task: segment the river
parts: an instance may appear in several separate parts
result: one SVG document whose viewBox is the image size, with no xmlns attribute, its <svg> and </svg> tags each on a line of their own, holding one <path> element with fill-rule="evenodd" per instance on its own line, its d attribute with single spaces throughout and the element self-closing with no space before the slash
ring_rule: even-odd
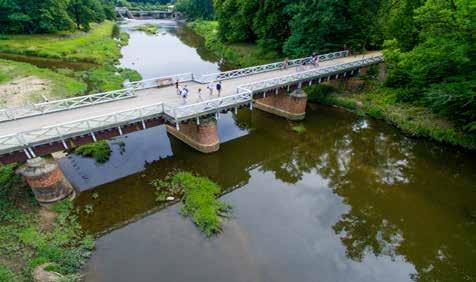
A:
<svg viewBox="0 0 476 282">
<path fill-rule="evenodd" d="M 241 109 L 238 114 L 228 113 L 218 120 L 219 137 L 222 142 L 219 152 L 208 155 L 199 153 L 168 135 L 163 127 L 157 127 L 118 138 L 126 147 L 112 145 L 113 150 L 110 162 L 100 165 L 91 160 L 72 155 L 60 161 L 65 174 L 81 192 L 75 201 L 83 228 L 99 236 L 94 254 L 83 271 L 86 281 L 415 281 L 472 281 L 476 279 L 476 154 L 424 140 L 408 138 L 391 126 L 381 121 L 355 115 L 338 108 L 310 105 L 304 122 L 305 132 L 300 135 L 291 129 L 293 123 L 266 113 Z M 207 73 L 227 68 L 205 50 L 199 38 L 168 21 L 157 21 L 162 27 L 158 35 L 154 36 L 129 29 L 134 22 L 123 28 L 131 33 L 130 45 L 123 49 L 122 65 L 138 70 L 145 78 L 183 72 Z M 210 178 L 228 192 L 221 199 L 233 205 L 233 216 L 225 221 L 222 233 L 210 239 L 202 235 L 189 219 L 179 215 L 179 204 L 161 209 L 155 203 L 151 181 L 165 176 L 175 170 L 187 170 Z"/>
</svg>

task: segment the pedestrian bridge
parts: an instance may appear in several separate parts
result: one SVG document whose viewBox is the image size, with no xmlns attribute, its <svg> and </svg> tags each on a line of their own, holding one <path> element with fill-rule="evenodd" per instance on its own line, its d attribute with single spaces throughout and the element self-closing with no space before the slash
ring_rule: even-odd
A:
<svg viewBox="0 0 476 282">
<path fill-rule="evenodd" d="M 175 136 L 189 132 L 187 128 L 181 129 L 192 122 L 199 126 L 201 121 L 210 117 L 219 118 L 220 113 L 244 107 L 252 109 L 254 104 L 264 110 L 271 106 L 258 102 L 282 93 L 290 93 L 300 89 L 304 86 L 335 79 L 350 77 L 356 75 L 360 69 L 384 61 L 381 52 L 370 52 L 365 55 L 349 56 L 348 50 L 332 53 L 319 55 L 319 66 L 313 66 L 309 57 L 289 61 L 288 67 L 284 68 L 281 62 L 218 73 L 199 75 L 188 73 L 150 79 L 126 84 L 126 88 L 121 90 L 42 103 L 16 108 L 0 109 L 0 163 L 18 162 L 70 148 L 75 146 L 110 138 L 161 124 L 166 124 L 175 129 Z M 176 81 L 188 87 L 189 93 L 187 104 L 183 105 L 181 97 L 177 93 L 174 85 Z M 206 87 L 207 83 L 221 81 L 222 85 L 221 97 L 215 89 L 213 96 L 209 96 Z M 198 88 L 202 89 L 202 101 L 198 96 Z"/>
</svg>

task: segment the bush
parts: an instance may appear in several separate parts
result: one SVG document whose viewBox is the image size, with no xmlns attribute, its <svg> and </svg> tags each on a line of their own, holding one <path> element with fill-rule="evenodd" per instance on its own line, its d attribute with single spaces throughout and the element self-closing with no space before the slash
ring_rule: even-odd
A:
<svg viewBox="0 0 476 282">
<path fill-rule="evenodd" d="M 108 161 L 110 157 L 111 151 L 109 144 L 105 141 L 103 140 L 95 143 L 83 145 L 75 149 L 75 153 L 84 157 L 89 157 L 94 159 L 99 163 L 104 163 Z"/>
<path fill-rule="evenodd" d="M 176 196 L 183 194 L 181 212 L 184 216 L 190 216 L 199 229 L 208 236 L 221 232 L 221 221 L 220 217 L 228 216 L 231 211 L 231 207 L 217 199 L 221 191 L 218 185 L 207 178 L 196 176 L 189 172 L 179 172 L 174 175 L 166 178 L 165 181 L 157 180 L 153 182 L 158 192 L 158 201 L 165 200 L 164 189 Z"/>
</svg>

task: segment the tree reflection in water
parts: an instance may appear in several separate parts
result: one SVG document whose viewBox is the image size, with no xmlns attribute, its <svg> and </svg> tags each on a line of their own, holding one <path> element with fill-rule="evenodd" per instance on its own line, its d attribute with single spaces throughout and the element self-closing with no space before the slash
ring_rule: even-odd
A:
<svg viewBox="0 0 476 282">
<path fill-rule="evenodd" d="M 459 162 L 462 152 L 455 150 L 448 160 L 448 148 L 407 138 L 390 128 L 385 127 L 374 130 L 373 125 L 381 127 L 378 122 L 359 119 L 353 122 L 341 122 L 326 131 L 320 130 L 318 135 L 313 133 L 286 139 L 291 144 L 289 152 L 283 152 L 278 158 L 266 161 L 260 168 L 264 171 L 272 171 L 279 180 L 295 185 L 304 175 L 315 169 L 321 176 L 329 181 L 329 185 L 351 209 L 332 227 L 346 248 L 347 257 L 355 261 L 361 261 L 370 254 L 377 256 L 389 256 L 394 258 L 398 255 L 404 256 L 406 260 L 414 264 L 417 271 L 411 278 L 421 281 L 470 281 L 476 277 L 474 262 L 476 258 L 476 223 L 474 215 L 474 192 L 469 189 L 476 181 L 473 164 L 466 162 Z M 312 121 L 307 121 L 305 126 L 309 126 Z"/>
</svg>

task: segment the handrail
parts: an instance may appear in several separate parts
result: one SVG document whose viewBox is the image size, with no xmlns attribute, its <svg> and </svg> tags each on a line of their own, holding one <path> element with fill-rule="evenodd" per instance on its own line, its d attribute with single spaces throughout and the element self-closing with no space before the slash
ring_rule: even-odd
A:
<svg viewBox="0 0 476 282">
<path fill-rule="evenodd" d="M 197 78 L 196 81 L 202 83 L 206 83 L 214 81 L 218 81 L 240 77 L 249 75 L 282 69 L 284 66 L 284 62 L 280 61 L 269 64 L 261 65 L 245 68 L 228 71 L 209 74 L 203 75 Z M 348 56 L 349 52 L 348 50 L 318 55 L 319 60 L 320 62 Z M 305 57 L 292 60 L 288 61 L 288 67 L 299 66 L 297 65 L 307 64 L 311 63 L 312 57 Z"/>
<path fill-rule="evenodd" d="M 172 75 L 157 77 L 139 81 L 125 83 L 125 87 L 137 90 L 152 88 L 163 86 L 168 86 L 176 82 L 183 82 L 192 81 L 194 77 L 193 73 L 185 73 L 181 74 Z"/>
<path fill-rule="evenodd" d="M 133 89 L 123 89 L 119 90 L 76 97 L 39 103 L 31 105 L 20 107 L 8 108 L 0 109 L 0 122 L 38 115 L 77 108 L 92 105 L 135 97 L 135 93 Z"/>
<path fill-rule="evenodd" d="M 50 142 L 63 141 L 64 139 L 86 133 L 90 133 L 97 130 L 104 129 L 114 126 L 118 126 L 147 118 L 156 115 L 160 115 L 164 113 L 164 106 L 162 102 L 156 104 L 134 108 L 129 110 L 116 112 L 109 114 L 101 115 L 90 118 L 81 119 L 70 122 L 44 127 L 37 129 L 21 132 L 0 137 L 0 154 L 11 152 L 12 148 L 22 148 L 31 146 L 37 144 Z"/>
<path fill-rule="evenodd" d="M 269 79 L 268 79 L 239 86 L 246 89 L 253 91 L 258 91 L 264 90 L 269 88 L 273 88 L 278 85 L 286 85 L 311 78 L 326 77 L 340 71 L 356 68 L 380 62 L 384 60 L 384 56 L 376 56 L 357 61 L 335 65 L 317 69 L 313 69 L 297 73 Z"/>
</svg>

